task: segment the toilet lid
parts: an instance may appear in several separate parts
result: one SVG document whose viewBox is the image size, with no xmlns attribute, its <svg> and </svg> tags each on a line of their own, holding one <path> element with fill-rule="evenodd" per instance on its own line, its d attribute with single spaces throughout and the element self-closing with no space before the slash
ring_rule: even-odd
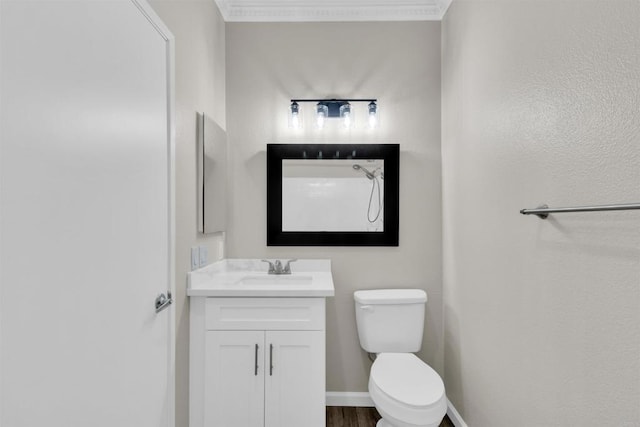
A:
<svg viewBox="0 0 640 427">
<path fill-rule="evenodd" d="M 378 355 L 371 369 L 370 378 L 380 390 L 393 399 L 403 404 L 418 407 L 430 406 L 440 401 L 444 393 L 444 385 L 439 375 L 428 365 L 411 353 L 383 353 Z"/>
</svg>

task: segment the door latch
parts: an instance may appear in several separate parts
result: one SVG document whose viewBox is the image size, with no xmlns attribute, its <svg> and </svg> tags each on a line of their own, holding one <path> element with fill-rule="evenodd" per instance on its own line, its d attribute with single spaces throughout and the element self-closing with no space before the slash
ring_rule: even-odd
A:
<svg viewBox="0 0 640 427">
<path fill-rule="evenodd" d="M 163 293 L 158 296 L 155 300 L 155 309 L 156 313 L 158 313 L 162 311 L 166 308 L 173 303 L 172 295 L 170 291 L 167 291 L 167 296 Z"/>
</svg>

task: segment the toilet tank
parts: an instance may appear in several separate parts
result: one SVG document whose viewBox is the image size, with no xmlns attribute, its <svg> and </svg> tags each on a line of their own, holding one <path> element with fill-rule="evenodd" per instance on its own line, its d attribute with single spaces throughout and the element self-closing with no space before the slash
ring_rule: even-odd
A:
<svg viewBox="0 0 640 427">
<path fill-rule="evenodd" d="M 384 289 L 382 290 L 363 290 L 354 292 L 357 328 L 361 348 L 370 353 L 382 353 L 386 352 L 407 353 L 420 351 L 422 341 L 424 322 L 425 304 L 427 300 L 426 292 L 418 289 Z"/>
</svg>

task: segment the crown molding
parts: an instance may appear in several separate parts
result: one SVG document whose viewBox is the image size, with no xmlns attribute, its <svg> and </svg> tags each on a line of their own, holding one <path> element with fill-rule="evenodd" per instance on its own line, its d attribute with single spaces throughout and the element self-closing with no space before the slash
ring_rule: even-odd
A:
<svg viewBox="0 0 640 427">
<path fill-rule="evenodd" d="M 441 21 L 452 0 L 320 0 L 313 1 L 308 0 L 215 0 L 225 21 L 230 22 L 334 22 L 357 21 Z"/>
</svg>

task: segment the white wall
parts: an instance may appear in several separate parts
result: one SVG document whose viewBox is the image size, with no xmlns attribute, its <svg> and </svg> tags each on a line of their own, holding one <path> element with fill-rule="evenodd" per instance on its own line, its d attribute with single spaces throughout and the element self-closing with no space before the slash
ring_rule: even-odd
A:
<svg viewBox="0 0 640 427">
<path fill-rule="evenodd" d="M 188 427 L 188 361 L 189 307 L 186 295 L 186 276 L 190 268 L 190 247 L 200 245 L 208 246 L 209 263 L 223 256 L 224 235 L 220 234 L 204 235 L 198 233 L 197 218 L 197 199 L 196 112 L 203 112 L 213 119 L 224 129 L 226 120 L 225 107 L 225 25 L 213 0 L 150 0 L 151 5 L 175 36 L 176 68 L 175 72 L 176 122 L 176 284 L 177 294 L 175 298 L 176 324 L 176 427 Z"/>
<path fill-rule="evenodd" d="M 443 173 L 445 312 L 445 379 L 448 395 L 470 426 L 640 426 L 640 212 L 564 214 L 544 220 L 520 215 L 517 211 L 544 203 L 555 206 L 640 202 L 640 3 L 636 1 L 475 1 L 455 0 L 443 21 Z"/>
<path fill-rule="evenodd" d="M 227 241 L 229 257 L 260 258 L 328 258 L 332 260 L 336 295 L 327 302 L 327 386 L 329 391 L 366 391 L 370 363 L 359 346 L 355 324 L 353 291 L 359 289 L 391 287 L 417 287 L 427 290 L 429 297 L 424 347 L 420 355 L 442 373 L 443 366 L 442 327 L 440 152 L 440 22 L 404 22 L 400 23 L 355 23 L 249 24 L 227 23 L 227 127 L 230 149 L 230 211 Z M 400 143 L 400 247 L 266 247 L 266 143 L 285 143 L 336 143 L 377 142 Z M 350 132 L 330 126 L 322 133 L 312 129 L 297 133 L 287 127 L 287 115 L 291 98 L 322 98 L 327 97 L 358 98 L 379 98 L 381 121 L 378 131 L 354 130 Z"/>
</svg>

